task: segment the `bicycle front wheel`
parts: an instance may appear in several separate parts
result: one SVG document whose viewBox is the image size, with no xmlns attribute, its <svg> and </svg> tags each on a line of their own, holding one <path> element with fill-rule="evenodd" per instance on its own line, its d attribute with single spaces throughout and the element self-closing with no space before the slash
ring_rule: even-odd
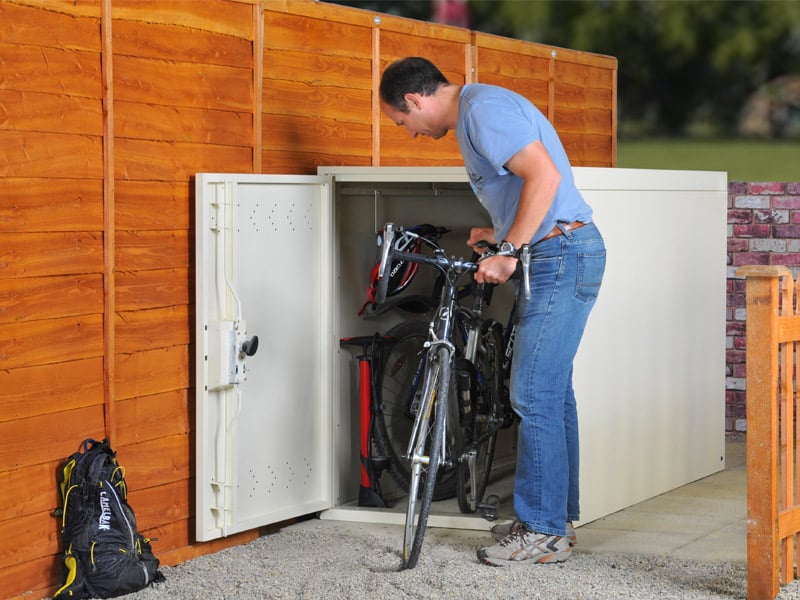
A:
<svg viewBox="0 0 800 600">
<path fill-rule="evenodd" d="M 446 416 L 450 383 L 450 351 L 444 347 L 440 347 L 428 362 L 423 383 L 423 392 L 417 421 L 418 425 L 411 463 L 411 474 L 403 544 L 403 568 L 407 569 L 414 568 L 418 561 L 422 546 L 435 487 L 445 441 Z"/>
<path fill-rule="evenodd" d="M 402 491 L 409 492 L 411 476 L 411 465 L 406 455 L 422 387 L 427 353 L 425 343 L 428 337 L 428 323 L 416 320 L 400 322 L 385 334 L 395 340 L 386 350 L 378 373 L 376 394 L 378 399 L 378 408 L 376 412 L 373 434 L 375 445 L 379 455 L 388 458 L 388 473 Z M 456 494 L 456 475 L 454 467 L 439 469 L 437 485 L 432 498 L 436 501 L 451 498 Z"/>
</svg>

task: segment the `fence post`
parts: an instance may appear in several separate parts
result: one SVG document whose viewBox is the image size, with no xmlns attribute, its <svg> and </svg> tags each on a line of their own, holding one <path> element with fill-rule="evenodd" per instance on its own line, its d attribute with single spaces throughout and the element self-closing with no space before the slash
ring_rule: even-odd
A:
<svg viewBox="0 0 800 600">
<path fill-rule="evenodd" d="M 779 540 L 778 527 L 779 487 L 778 454 L 779 450 L 778 363 L 779 358 L 778 327 L 780 288 L 780 277 L 787 277 L 791 283 L 791 272 L 787 267 L 771 266 L 746 266 L 737 270 L 737 275 L 746 276 L 746 386 L 747 418 L 747 578 L 748 584 L 747 599 L 752 600 L 773 599 L 779 592 Z M 791 311 L 791 305 L 783 309 Z"/>
</svg>

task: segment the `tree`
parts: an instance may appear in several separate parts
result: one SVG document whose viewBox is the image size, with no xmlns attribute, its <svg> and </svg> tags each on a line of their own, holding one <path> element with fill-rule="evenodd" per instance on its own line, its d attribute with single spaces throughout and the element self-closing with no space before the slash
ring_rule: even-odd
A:
<svg viewBox="0 0 800 600">
<path fill-rule="evenodd" d="M 750 95 L 776 77 L 789 74 L 800 74 L 800 0 L 468 0 L 472 28 L 484 32 L 557 46 L 615 56 L 619 60 L 618 87 L 620 135 L 705 133 L 735 134 L 741 110 Z M 431 20 L 434 11 L 432 0 L 341 0 L 341 4 L 418 19 Z"/>
</svg>

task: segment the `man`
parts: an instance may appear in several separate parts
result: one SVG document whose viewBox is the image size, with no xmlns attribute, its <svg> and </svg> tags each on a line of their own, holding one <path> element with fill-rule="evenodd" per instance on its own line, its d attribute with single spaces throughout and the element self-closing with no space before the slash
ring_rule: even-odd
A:
<svg viewBox="0 0 800 600">
<path fill-rule="evenodd" d="M 569 161 L 555 130 L 540 111 L 521 95 L 500 87 L 480 84 L 452 85 L 429 60 L 411 56 L 393 63 L 384 72 L 380 86 L 381 108 L 397 125 L 404 126 L 413 138 L 423 134 L 438 140 L 454 129 L 473 190 L 490 215 L 493 227 L 473 227 L 467 244 L 475 248 L 480 239 L 500 244 L 500 255 L 481 261 L 475 280 L 500 285 L 516 272 L 520 248 L 527 244 L 530 250 L 530 299 L 518 292 L 516 319 L 518 323 L 510 383 L 512 406 L 520 418 L 514 493 L 515 522 L 510 526 L 496 526 L 492 531 L 498 543 L 478 550 L 478 559 L 487 565 L 502 566 L 566 561 L 576 540 L 572 523 L 579 519 L 579 456 L 577 410 L 572 385 L 572 364 L 589 314 L 597 298 L 604 271 L 606 254 L 603 239 L 592 220 L 592 211 L 575 186 Z"/>
</svg>

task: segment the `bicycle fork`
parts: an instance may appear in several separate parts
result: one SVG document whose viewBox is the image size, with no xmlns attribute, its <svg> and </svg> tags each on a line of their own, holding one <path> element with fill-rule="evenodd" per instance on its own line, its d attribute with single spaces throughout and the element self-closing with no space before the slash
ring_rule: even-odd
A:
<svg viewBox="0 0 800 600">
<path fill-rule="evenodd" d="M 422 394 L 410 437 L 406 455 L 411 461 L 412 470 L 428 466 L 430 461 L 430 449 L 426 450 L 425 439 L 429 432 L 423 428 L 423 424 L 430 424 L 436 402 L 436 392 L 441 372 L 441 361 L 450 361 L 454 352 L 454 348 L 451 343 L 445 340 L 431 341 L 428 351 L 429 360 L 437 361 L 429 372 L 430 376 L 424 380 Z M 439 466 L 445 463 L 445 437 L 443 437 L 439 454 Z M 443 352 L 436 352 L 436 346 L 445 347 Z M 442 404 L 446 416 L 446 398 Z"/>
</svg>

